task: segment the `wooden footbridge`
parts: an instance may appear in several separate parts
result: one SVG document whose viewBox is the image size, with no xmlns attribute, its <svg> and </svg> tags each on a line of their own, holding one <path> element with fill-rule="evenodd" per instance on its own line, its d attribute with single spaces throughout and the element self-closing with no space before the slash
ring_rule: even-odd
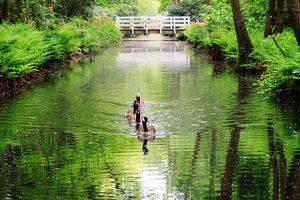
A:
<svg viewBox="0 0 300 200">
<path fill-rule="evenodd" d="M 181 16 L 177 17 L 173 16 L 159 16 L 155 17 L 117 17 L 116 20 L 116 24 L 119 29 L 124 33 L 138 34 L 145 34 L 147 35 L 151 33 L 170 34 L 175 34 L 184 31 L 186 27 L 190 25 L 190 17 L 186 16 Z"/>
</svg>

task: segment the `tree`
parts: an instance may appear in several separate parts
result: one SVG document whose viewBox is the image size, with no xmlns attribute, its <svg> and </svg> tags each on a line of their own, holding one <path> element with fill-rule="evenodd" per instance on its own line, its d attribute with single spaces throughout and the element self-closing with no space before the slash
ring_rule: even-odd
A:
<svg viewBox="0 0 300 200">
<path fill-rule="evenodd" d="M 204 4 L 209 5 L 211 4 L 211 1 L 209 0 L 204 0 Z"/>
<path fill-rule="evenodd" d="M 264 37 L 266 38 L 270 35 L 272 35 L 273 29 L 274 20 L 275 12 L 275 6 L 276 0 L 269 0 L 267 13 L 266 18 L 265 28 L 264 33 Z"/>
<path fill-rule="evenodd" d="M 3 20 L 7 20 L 8 18 L 9 7 L 8 0 L 0 0 L 0 22 L 1 24 Z"/>
<path fill-rule="evenodd" d="M 239 58 L 241 62 L 248 60 L 249 58 L 249 56 L 253 48 L 253 46 L 248 33 L 246 27 L 243 17 L 241 13 L 239 2 L 238 0 L 230 0 L 232 8 L 233 17 L 236 34 L 238 43 Z"/>
<path fill-rule="evenodd" d="M 270 35 L 272 35 L 275 33 L 282 33 L 284 26 L 285 5 L 285 0 L 269 0 L 268 10 L 267 13 L 265 27 L 264 33 L 264 37 L 266 38 Z"/>
<path fill-rule="evenodd" d="M 276 24 L 274 30 L 275 33 L 281 33 L 283 32 L 284 24 L 285 7 L 285 0 L 277 0 L 277 15 Z"/>
<path fill-rule="evenodd" d="M 289 17 L 292 23 L 292 24 L 297 41 L 299 46 L 300 46 L 300 1 L 298 0 L 288 0 L 288 7 Z"/>
<path fill-rule="evenodd" d="M 176 4 L 171 5 L 167 7 L 168 14 L 172 16 L 189 16 L 193 19 L 192 20 L 197 18 L 200 16 L 202 9 L 201 11 L 201 6 L 202 2 L 199 0 L 184 0 L 179 3 L 175 5 Z"/>
</svg>

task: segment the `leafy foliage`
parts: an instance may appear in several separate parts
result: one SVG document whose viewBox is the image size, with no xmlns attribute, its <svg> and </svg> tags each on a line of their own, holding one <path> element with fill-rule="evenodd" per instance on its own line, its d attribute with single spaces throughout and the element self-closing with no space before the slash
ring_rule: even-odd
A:
<svg viewBox="0 0 300 200">
<path fill-rule="evenodd" d="M 116 6 L 116 15 L 121 16 L 136 16 L 138 14 L 138 10 L 137 6 L 132 3 L 125 3 L 127 4 L 123 3 L 125 4 L 120 4 Z"/>
<path fill-rule="evenodd" d="M 184 33 L 187 38 L 188 42 L 193 44 L 196 47 L 202 47 L 209 46 L 211 45 L 211 41 L 209 37 L 208 36 L 208 30 L 206 26 L 191 25 L 191 26 L 186 29 Z"/>
<path fill-rule="evenodd" d="M 158 10 L 160 13 L 166 11 L 167 8 L 171 3 L 173 1 L 169 0 L 160 0 L 160 5 Z"/>
<path fill-rule="evenodd" d="M 260 85 L 263 86 L 265 92 L 272 94 L 278 94 L 282 95 L 291 93 L 295 90 L 300 90 L 300 73 L 299 75 L 300 67 L 300 49 L 292 32 L 292 30 L 286 30 L 281 34 L 274 36 L 277 42 L 285 53 L 285 57 L 281 53 L 271 37 L 264 39 L 256 40 L 256 47 L 253 52 L 252 56 L 258 60 L 262 60 L 265 61 L 268 68 L 267 73 L 264 75 Z"/>
<path fill-rule="evenodd" d="M 98 0 L 97 3 L 98 7 L 99 7 L 103 9 L 103 10 L 107 10 L 109 12 L 114 13 L 111 15 L 122 16 L 136 16 L 138 13 L 138 8 L 135 0 L 122 1 L 120 0 Z M 96 8 L 98 9 L 100 8 Z"/>
<path fill-rule="evenodd" d="M 34 70 L 41 64 L 45 62 L 46 60 L 51 59 L 50 48 L 50 44 L 45 41 L 45 37 L 44 32 L 38 31 L 27 25 L 22 24 L 8 25 L 10 24 L 5 24 L 0 27 L 0 35 L 2 36 L 0 39 L 0 60 L 1 72 L 5 73 L 8 78 L 12 78 Z"/>
<path fill-rule="evenodd" d="M 167 8 L 169 15 L 174 16 L 189 16 L 193 19 L 195 19 L 199 17 L 202 11 L 200 5 L 201 5 L 201 1 L 197 0 L 184 0 L 179 3 L 175 5 L 169 5 Z"/>
<path fill-rule="evenodd" d="M 67 56 L 74 53 L 85 53 L 99 51 L 108 46 L 109 44 L 118 42 L 122 35 L 112 23 L 106 23 L 102 25 L 94 25 L 78 18 L 76 18 L 71 20 L 71 22 L 64 25 L 56 30 L 50 31 L 44 31 L 38 30 L 29 25 L 21 24 L 5 24 L 0 26 L 0 35 L 4 35 L 0 39 L 0 72 L 4 73 L 5 77 L 10 78 L 14 78 L 33 71 L 46 62 L 47 60 L 60 59 L 64 56 Z"/>
<path fill-rule="evenodd" d="M 15 0 L 7 0 L 9 7 L 6 20 L 11 22 L 15 22 L 19 21 L 27 23 L 32 24 L 37 27 L 47 27 L 48 24 L 56 23 L 58 19 L 63 19 L 67 20 L 75 16 L 80 16 L 84 18 L 88 18 L 92 15 L 92 11 L 95 4 L 95 0 L 58 0 L 54 1 L 50 0 L 42 0 L 38 1 L 34 0 L 25 0 L 21 1 Z M 0 1 L 0 9 L 2 9 L 2 4 Z"/>
</svg>

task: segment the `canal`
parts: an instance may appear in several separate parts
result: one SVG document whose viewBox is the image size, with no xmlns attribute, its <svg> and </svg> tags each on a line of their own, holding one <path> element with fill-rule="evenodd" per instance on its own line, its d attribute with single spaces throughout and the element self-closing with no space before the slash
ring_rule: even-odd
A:
<svg viewBox="0 0 300 200">
<path fill-rule="evenodd" d="M 253 87 L 252 77 L 238 76 L 229 72 L 218 74 L 214 73 L 213 66 L 182 42 L 124 42 L 121 47 L 110 48 L 91 62 L 87 60 L 72 63 L 69 71 L 44 83 L 39 84 L 26 93 L 15 98 L 0 107 L 0 199 L 218 199 L 299 199 L 300 159 L 300 126 L 299 111 L 296 106 L 275 104 Z M 147 142 L 148 152 L 142 150 L 143 143 L 137 138 L 133 130 L 126 122 L 124 115 L 133 101 L 138 90 L 145 102 L 145 114 L 158 131 L 155 140 Z"/>
</svg>

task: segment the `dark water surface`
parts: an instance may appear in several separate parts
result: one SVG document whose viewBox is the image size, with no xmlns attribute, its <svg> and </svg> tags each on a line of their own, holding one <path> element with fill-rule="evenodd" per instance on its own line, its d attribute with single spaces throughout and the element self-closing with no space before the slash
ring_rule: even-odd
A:
<svg viewBox="0 0 300 200">
<path fill-rule="evenodd" d="M 293 106 L 278 106 L 268 101 L 264 96 L 253 89 L 251 79 L 228 73 L 213 76 L 213 67 L 204 60 L 196 57 L 191 48 L 179 43 L 128 43 L 119 48 L 113 48 L 96 58 L 94 64 L 87 61 L 75 63 L 72 69 L 59 78 L 40 85 L 0 107 L 0 199 L 218 199 L 299 199 L 300 171 L 300 125 L 299 114 Z M 124 115 L 139 89 L 146 104 L 145 112 L 159 133 L 156 139 L 147 145 L 148 153 L 142 152 L 142 144 L 124 119 Z"/>
</svg>

